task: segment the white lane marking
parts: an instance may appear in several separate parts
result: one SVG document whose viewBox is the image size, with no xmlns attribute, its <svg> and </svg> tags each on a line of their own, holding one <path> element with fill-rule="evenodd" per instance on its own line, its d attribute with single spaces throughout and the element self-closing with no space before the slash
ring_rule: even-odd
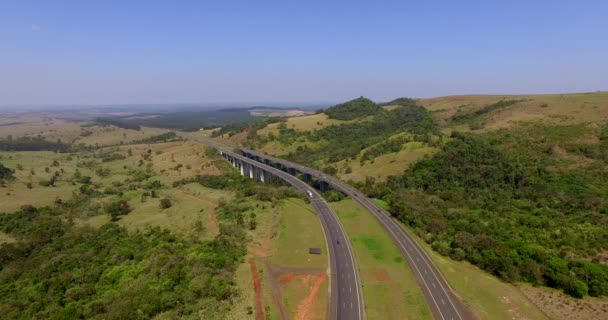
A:
<svg viewBox="0 0 608 320">
<path fill-rule="evenodd" d="M 360 203 L 366 208 L 377 218 L 378 218 L 393 235 L 396 240 L 398 241 L 400 246 L 405 250 L 407 255 L 412 259 L 410 254 L 401 241 L 395 234 L 393 231 L 393 226 L 387 225 L 383 218 L 379 218 L 387 215 L 381 213 L 378 215 L 375 210 L 369 208 L 365 200 L 361 200 Z M 419 248 L 412 243 L 413 242 L 410 238 L 405 232 L 402 228 L 398 228 L 398 232 L 410 243 L 418 255 L 421 255 Z M 459 310 L 455 306 L 448 294 L 442 286 L 440 286 L 443 292 L 446 296 L 452 307 L 456 313 L 459 319 L 462 320 Z M 442 319 L 445 319 L 437 302 L 432 294 L 430 295 L 438 310 Z M 422 259 L 429 269 L 430 267 L 426 259 Z M 420 275 L 420 271 L 415 263 L 414 266 Z M 436 273 L 432 272 L 434 278 L 438 280 Z M 423 282 L 428 290 L 428 286 L 424 280 Z M 341 180 L 338 182 L 342 184 Z M 348 186 L 349 189 L 353 187 Z M 370 205 L 375 206 L 373 203 Z M 358 201 L 361 198 L 357 198 Z M 366 198 L 365 199 L 369 201 L 370 201 Z"/>
<path fill-rule="evenodd" d="M 360 282 L 358 273 L 355 267 L 354 256 L 349 241 L 345 241 L 345 245 L 349 253 L 350 261 L 352 267 L 356 285 L 356 291 L 358 306 L 358 319 L 363 319 L 362 314 L 362 309 L 363 307 L 362 302 L 361 295 L 359 291 L 359 286 Z M 336 223 L 342 232 L 345 238 L 347 237 L 345 231 L 343 227 L 339 221 L 339 219 L 337 215 L 329 205 L 327 206 L 332 214 L 332 218 L 335 219 Z"/>
<path fill-rule="evenodd" d="M 443 303 L 445 306 L 445 302 L 443 298 L 441 298 L 442 305 Z"/>
<path fill-rule="evenodd" d="M 430 283 L 432 284 L 433 288 L 436 288 L 435 282 Z"/>
<path fill-rule="evenodd" d="M 430 288 L 429 288 L 427 283 L 424 279 L 421 272 L 416 263 L 413 263 L 414 266 L 416 270 L 420 275 L 422 279 L 422 281 L 424 285 L 427 289 L 442 319 L 445 320 L 445 318 L 440 307 L 435 299 L 434 295 L 431 292 Z M 410 259 L 411 260 L 413 261 L 413 257 L 410 255 L 409 251 L 405 249 L 405 247 L 401 241 L 396 235 L 393 231 L 392 228 L 388 227 L 385 222 L 381 219 L 379 219 L 391 233 L 392 234 L 394 239 L 397 239 L 397 241 L 401 247 L 406 253 Z M 375 212 L 371 210 L 370 210 L 374 216 L 377 216 Z M 364 207 L 366 207 L 367 208 L 368 207 L 364 205 Z"/>
</svg>

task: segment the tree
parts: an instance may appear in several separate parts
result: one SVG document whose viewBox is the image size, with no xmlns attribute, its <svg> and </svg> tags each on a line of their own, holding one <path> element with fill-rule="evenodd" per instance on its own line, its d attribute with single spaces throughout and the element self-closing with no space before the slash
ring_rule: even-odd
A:
<svg viewBox="0 0 608 320">
<path fill-rule="evenodd" d="M 575 278 L 567 278 L 564 282 L 563 286 L 566 293 L 571 295 L 577 298 L 583 298 L 588 292 L 588 288 L 586 284 L 582 281 Z"/>
<path fill-rule="evenodd" d="M 160 208 L 162 209 L 166 209 L 171 207 L 172 205 L 172 203 L 170 199 L 168 198 L 164 198 L 160 200 Z"/>
<path fill-rule="evenodd" d="M 106 213 L 110 215 L 112 220 L 113 221 L 119 220 L 118 219 L 118 217 L 122 215 L 127 215 L 132 209 L 126 200 L 122 199 L 107 203 L 104 209 L 105 209 Z"/>
<path fill-rule="evenodd" d="M 0 163 L 0 181 L 5 180 L 11 180 L 14 178 L 13 175 L 13 170 L 4 166 L 4 165 Z"/>
</svg>

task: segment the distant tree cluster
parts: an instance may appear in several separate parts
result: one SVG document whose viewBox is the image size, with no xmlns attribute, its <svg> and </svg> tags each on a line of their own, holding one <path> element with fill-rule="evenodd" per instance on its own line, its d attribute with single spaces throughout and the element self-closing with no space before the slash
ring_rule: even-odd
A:
<svg viewBox="0 0 608 320">
<path fill-rule="evenodd" d="M 70 145 L 64 143 L 59 139 L 56 141 L 49 141 L 40 136 L 36 137 L 22 137 L 14 138 L 10 135 L 6 138 L 0 138 L 0 151 L 47 151 L 66 152 L 70 150 Z"/>
<path fill-rule="evenodd" d="M 111 125 L 121 128 L 125 129 L 136 130 L 138 131 L 142 129 L 141 128 L 138 124 L 131 123 L 117 119 L 102 117 L 100 117 L 95 120 L 97 124 L 104 126 Z"/>
<path fill-rule="evenodd" d="M 523 100 L 510 99 L 508 100 L 501 100 L 495 103 L 490 104 L 479 109 L 473 112 L 462 112 L 460 109 L 452 118 L 452 122 L 463 122 L 468 121 L 497 110 L 504 109 L 517 103 L 521 102 Z"/>
<path fill-rule="evenodd" d="M 163 133 L 158 135 L 154 135 L 150 137 L 139 140 L 136 140 L 131 143 L 135 144 L 148 144 L 157 143 L 168 142 L 179 141 L 184 140 L 174 132 L 170 131 L 171 132 Z"/>
<path fill-rule="evenodd" d="M 324 113 L 328 115 L 329 118 L 341 120 L 352 120 L 354 119 L 377 114 L 383 111 L 383 109 L 371 100 L 364 97 L 361 97 L 326 109 L 325 108 Z"/>
<path fill-rule="evenodd" d="M 7 167 L 5 167 L 1 162 L 0 164 L 0 181 L 12 180 L 14 178 L 13 174 L 15 172 L 11 169 Z"/>
</svg>

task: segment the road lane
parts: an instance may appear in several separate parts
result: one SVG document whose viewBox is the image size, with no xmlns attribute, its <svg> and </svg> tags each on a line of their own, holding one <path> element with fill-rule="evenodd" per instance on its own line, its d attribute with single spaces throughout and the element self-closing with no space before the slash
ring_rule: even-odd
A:
<svg viewBox="0 0 608 320">
<path fill-rule="evenodd" d="M 322 224 L 327 245 L 330 264 L 330 297 L 328 319 L 350 319 L 361 320 L 365 319 L 363 300 L 359 277 L 352 248 L 349 240 L 334 211 L 320 195 L 309 185 L 295 177 L 283 171 L 232 152 L 224 146 L 205 139 L 194 139 L 199 142 L 215 148 L 232 158 L 248 163 L 271 173 L 277 177 L 284 180 L 308 196 L 308 190 L 313 195 L 308 197 Z"/>
</svg>

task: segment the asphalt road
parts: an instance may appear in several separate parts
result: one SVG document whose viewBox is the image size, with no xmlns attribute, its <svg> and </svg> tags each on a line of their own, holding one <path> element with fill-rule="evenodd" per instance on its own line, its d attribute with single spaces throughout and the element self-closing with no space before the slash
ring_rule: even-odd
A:
<svg viewBox="0 0 608 320">
<path fill-rule="evenodd" d="M 338 190 L 353 198 L 366 208 L 380 223 L 385 230 L 391 237 L 410 266 L 430 308 L 434 319 L 453 320 L 475 319 L 476 318 L 462 303 L 453 292 L 445 279 L 428 255 L 404 228 L 387 212 L 377 205 L 363 193 L 338 179 L 313 169 L 281 159 L 259 153 L 249 149 L 241 148 L 241 150 L 269 160 L 275 163 L 279 163 L 297 169 L 301 172 L 310 174 L 318 179 L 324 180 Z"/>
<path fill-rule="evenodd" d="M 295 177 L 283 171 L 229 151 L 225 144 L 219 144 L 214 140 L 196 138 L 197 141 L 220 150 L 232 157 L 251 164 L 263 169 L 284 180 L 308 196 L 307 191 L 312 192 L 311 202 L 321 222 L 326 240 L 330 267 L 330 300 L 328 310 L 328 319 L 346 319 L 361 320 L 365 318 L 363 300 L 359 277 L 352 248 L 350 242 L 335 213 L 322 197 L 309 185 Z"/>
</svg>

